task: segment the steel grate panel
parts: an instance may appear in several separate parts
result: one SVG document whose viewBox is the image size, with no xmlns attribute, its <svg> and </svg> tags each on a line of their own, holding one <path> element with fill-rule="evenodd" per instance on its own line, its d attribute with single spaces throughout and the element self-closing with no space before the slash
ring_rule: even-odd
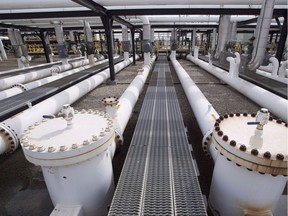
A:
<svg viewBox="0 0 288 216">
<path fill-rule="evenodd" d="M 108 215 L 194 215 L 201 216 L 207 215 L 196 173 L 188 146 L 188 142 L 179 105 L 174 87 L 171 86 L 172 80 L 166 58 L 160 57 L 155 67 L 152 75 L 150 84 L 147 90 L 135 130 L 123 168 Z"/>
</svg>

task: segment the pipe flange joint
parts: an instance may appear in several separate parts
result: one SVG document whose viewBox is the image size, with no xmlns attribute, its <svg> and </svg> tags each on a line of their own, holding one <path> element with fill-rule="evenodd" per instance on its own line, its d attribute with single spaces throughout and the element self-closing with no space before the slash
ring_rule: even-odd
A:
<svg viewBox="0 0 288 216">
<path fill-rule="evenodd" d="M 144 53 L 151 52 L 152 51 L 152 47 L 151 42 L 150 40 L 143 40 L 142 43 L 142 50 Z"/>
<path fill-rule="evenodd" d="M 95 46 L 93 42 L 86 42 L 86 51 L 87 55 L 91 55 L 95 53 Z"/>
<path fill-rule="evenodd" d="M 57 46 L 58 54 L 59 58 L 64 59 L 62 58 L 67 58 L 68 56 L 68 51 L 66 45 L 67 44 L 57 44 Z"/>
<path fill-rule="evenodd" d="M 15 87 L 18 88 L 23 91 L 23 92 L 28 90 L 23 84 L 17 83 L 18 84 L 14 84 L 10 87 L 13 88 Z"/>
<path fill-rule="evenodd" d="M 130 41 L 123 41 L 122 44 L 122 48 L 124 52 L 129 52 L 131 47 Z"/>
<path fill-rule="evenodd" d="M 207 133 L 203 136 L 202 143 L 202 148 L 205 154 L 205 155 L 210 156 L 211 156 L 209 150 L 210 146 L 212 142 L 212 135 L 213 129 L 210 129 L 210 130 L 206 132 Z"/>
<path fill-rule="evenodd" d="M 122 133 L 119 128 L 115 128 L 115 142 L 117 147 L 120 146 L 122 146 L 124 142 L 124 139 Z"/>
<path fill-rule="evenodd" d="M 6 123 L 0 123 L 0 137 L 5 144 L 6 145 L 6 149 L 5 154 L 10 154 L 12 153 L 18 148 L 19 144 L 19 140 L 17 135 L 13 129 L 6 125 L 4 124 Z"/>
</svg>

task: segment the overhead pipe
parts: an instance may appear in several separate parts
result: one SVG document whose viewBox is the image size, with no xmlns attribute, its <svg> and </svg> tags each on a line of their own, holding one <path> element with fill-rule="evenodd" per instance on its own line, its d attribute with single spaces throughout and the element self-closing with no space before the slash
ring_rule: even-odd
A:
<svg viewBox="0 0 288 216">
<path fill-rule="evenodd" d="M 11 153 L 16 150 L 19 145 L 19 141 L 18 139 L 26 129 L 33 126 L 35 122 L 40 122 L 44 115 L 53 115 L 59 112 L 62 108 L 64 104 L 71 104 L 73 103 L 98 86 L 109 78 L 110 74 L 109 69 L 107 69 L 83 81 L 78 83 L 67 89 L 47 99 L 24 111 L 0 123 L 1 132 L 4 131 L 3 133 L 8 135 L 0 136 L 0 154 L 7 153 Z M 131 57 L 129 60 L 126 60 L 115 65 L 115 71 L 118 72 L 133 62 Z"/>
<path fill-rule="evenodd" d="M 144 2 L 136 0 L 127 0 L 123 1 L 115 0 L 96 0 L 95 2 L 103 6 L 122 6 L 155 5 L 209 5 L 213 6 L 218 5 L 223 7 L 223 5 L 261 5 L 263 0 L 244 0 L 240 1 L 230 0 L 225 0 L 217 1 L 217 5 L 214 0 L 195 0 L 191 1 L 183 0 L 176 1 L 170 0 L 148 0 Z M 64 10 L 68 8 L 79 7 L 79 5 L 71 1 L 61 0 L 54 0 L 44 1 L 40 3 L 36 0 L 29 0 L 24 2 L 20 0 L 14 0 L 7 3 L 1 2 L 0 7 L 2 10 L 25 9 L 35 9 L 52 8 L 59 8 Z M 287 0 L 276 0 L 277 5 L 287 5 Z"/>
<path fill-rule="evenodd" d="M 187 59 L 191 61 L 226 83 L 247 97 L 261 106 L 269 109 L 272 113 L 280 118 L 286 122 L 287 122 L 288 118 L 287 114 L 288 106 L 288 101 L 285 99 L 266 90 L 262 88 L 244 80 L 238 77 L 236 78 L 231 78 L 229 74 L 225 71 L 219 68 L 209 64 L 199 59 L 195 58 L 188 54 Z"/>
<path fill-rule="evenodd" d="M 252 71 L 257 69 L 261 65 L 265 55 L 267 43 L 268 35 L 269 35 L 270 25 L 273 14 L 275 0 L 264 0 L 261 8 L 261 12 L 259 17 L 257 23 L 256 29 L 254 34 L 256 39 L 255 44 L 255 46 L 252 53 L 252 57 L 251 61 L 247 65 L 250 71 L 251 70 Z"/>
<path fill-rule="evenodd" d="M 77 62 L 72 62 L 68 64 L 64 65 L 57 65 L 50 68 L 44 69 L 37 71 L 33 71 L 29 73 L 20 74 L 15 76 L 0 79 L 0 90 L 3 90 L 11 87 L 16 84 L 23 84 L 49 76 L 53 74 L 60 73 L 64 71 L 69 70 L 86 64 L 89 62 L 86 60 L 82 60 Z"/>
<path fill-rule="evenodd" d="M 151 45 L 151 40 L 150 35 L 151 37 L 151 31 L 150 22 L 147 16 L 139 16 L 136 18 L 138 18 L 142 21 L 143 25 L 143 34 L 142 49 L 144 53 L 144 65 L 150 65 L 151 61 L 150 55 L 152 46 Z"/>
<path fill-rule="evenodd" d="M 91 65 L 89 65 L 89 61 L 86 59 L 87 60 L 83 60 L 83 64 L 81 65 L 79 64 L 76 68 L 75 66 L 69 70 L 65 72 L 58 74 L 60 73 L 55 73 L 54 75 L 38 80 L 29 83 L 23 84 L 16 84 L 14 85 L 10 88 L 0 92 L 0 100 L 19 94 L 27 90 L 30 90 L 38 87 L 43 85 L 54 81 L 72 74 L 75 73 L 82 71 L 91 67 L 93 66 Z M 107 59 L 105 60 L 98 61 L 94 64 L 97 65 L 101 64 L 108 61 L 107 60 Z M 116 58 L 120 56 L 118 56 L 113 57 Z"/>
</svg>

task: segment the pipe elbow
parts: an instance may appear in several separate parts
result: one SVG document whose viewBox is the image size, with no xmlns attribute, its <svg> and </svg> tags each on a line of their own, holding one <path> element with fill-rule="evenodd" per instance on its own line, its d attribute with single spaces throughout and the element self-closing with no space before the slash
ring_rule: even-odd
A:
<svg viewBox="0 0 288 216">
<path fill-rule="evenodd" d="M 240 54 L 237 52 L 234 53 L 236 57 L 235 62 L 238 64 L 240 64 L 241 60 Z"/>
<path fill-rule="evenodd" d="M 226 59 L 230 64 L 230 65 L 235 63 L 235 59 L 232 57 L 227 57 Z"/>
<path fill-rule="evenodd" d="M 150 22 L 148 17 L 146 16 L 137 16 L 137 18 L 139 18 L 143 23 L 143 25 L 150 25 Z"/>
</svg>

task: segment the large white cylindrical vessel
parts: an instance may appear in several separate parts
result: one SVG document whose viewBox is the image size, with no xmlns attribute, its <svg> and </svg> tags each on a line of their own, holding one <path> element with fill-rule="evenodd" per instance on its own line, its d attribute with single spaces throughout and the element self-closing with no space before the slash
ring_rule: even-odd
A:
<svg viewBox="0 0 288 216">
<path fill-rule="evenodd" d="M 212 142 L 210 145 L 210 152 L 218 152 L 217 156 L 213 158 L 215 163 L 209 198 L 209 204 L 215 215 L 228 216 L 240 216 L 247 215 L 251 216 L 262 215 L 272 215 L 285 187 L 287 180 L 287 163 L 288 157 L 287 142 L 288 134 L 287 125 L 279 120 L 267 119 L 268 124 L 264 126 L 262 130 L 258 129 L 259 125 L 255 119 L 255 115 L 243 114 L 235 115 L 231 114 L 219 118 L 216 123 L 212 135 Z"/>
<path fill-rule="evenodd" d="M 114 191 L 114 184 L 111 157 L 109 150 L 110 146 L 115 145 L 114 140 L 114 127 L 112 118 L 103 112 L 89 110 L 77 113 L 73 118 L 68 115 L 69 120 L 65 121 L 62 117 L 48 120 L 44 119 L 29 128 L 21 138 L 21 144 L 25 155 L 28 161 L 37 165 L 41 166 L 47 187 L 52 201 L 55 206 L 58 204 L 73 206 L 82 206 L 83 213 L 87 216 L 107 215 L 107 209 L 112 199 Z M 59 214 L 60 209 L 57 209 L 59 215 L 66 215 L 65 213 Z"/>
</svg>

